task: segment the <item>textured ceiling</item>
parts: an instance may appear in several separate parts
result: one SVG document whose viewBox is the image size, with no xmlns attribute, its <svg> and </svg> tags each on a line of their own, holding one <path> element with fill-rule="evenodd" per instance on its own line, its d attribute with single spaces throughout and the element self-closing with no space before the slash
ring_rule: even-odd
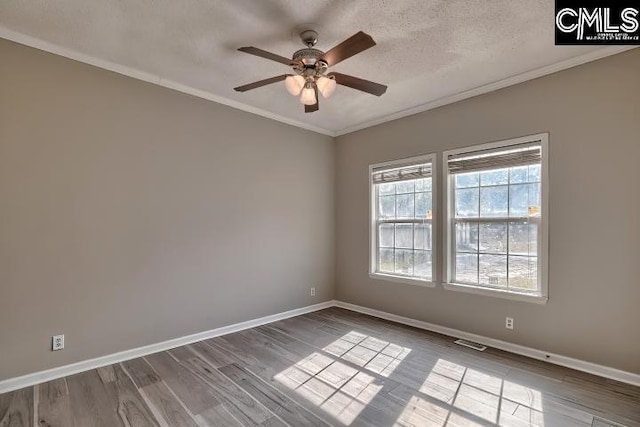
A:
<svg viewBox="0 0 640 427">
<path fill-rule="evenodd" d="M 584 55 L 602 56 L 596 47 L 554 46 L 553 0 L 348 0 L 271 0 L 1 0 L 0 5 L 0 36 L 9 38 L 79 59 L 96 58 L 87 62 L 110 64 L 152 75 L 190 92 L 279 119 L 334 134 L 361 127 L 420 106 L 514 76 Z M 295 32 L 310 22 L 320 35 L 317 47 L 324 51 L 360 30 L 370 34 L 378 45 L 335 66 L 333 70 L 389 85 L 387 93 L 379 98 L 341 86 L 331 98 L 320 102 L 320 111 L 306 115 L 298 100 L 287 93 L 282 82 L 244 93 L 233 92 L 232 87 L 288 72 L 287 66 L 235 51 L 238 47 L 252 45 L 287 57 L 302 46 Z"/>
</svg>

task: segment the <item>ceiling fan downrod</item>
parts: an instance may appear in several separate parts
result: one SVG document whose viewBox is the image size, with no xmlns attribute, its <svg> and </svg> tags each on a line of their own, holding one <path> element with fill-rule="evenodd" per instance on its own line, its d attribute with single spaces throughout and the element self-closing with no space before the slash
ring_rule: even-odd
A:
<svg viewBox="0 0 640 427">
<path fill-rule="evenodd" d="M 317 44 L 318 37 L 318 33 L 316 31 L 308 29 L 309 30 L 305 30 L 300 33 L 300 37 L 302 41 L 307 47 L 311 48 Z"/>
</svg>

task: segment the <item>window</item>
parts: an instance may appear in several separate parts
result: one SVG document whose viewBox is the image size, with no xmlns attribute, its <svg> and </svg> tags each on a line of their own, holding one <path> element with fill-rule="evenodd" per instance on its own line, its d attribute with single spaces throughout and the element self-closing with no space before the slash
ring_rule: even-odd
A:
<svg viewBox="0 0 640 427">
<path fill-rule="evenodd" d="M 415 284 L 430 284 L 433 273 L 433 244 L 432 221 L 435 216 L 433 206 L 433 155 L 429 155 L 389 162 L 370 166 L 371 216 L 371 248 L 370 273 L 373 277 Z"/>
<path fill-rule="evenodd" d="M 444 153 L 447 216 L 446 263 L 447 278 L 445 288 L 475 292 L 537 302 L 545 302 L 547 297 L 546 280 L 547 205 L 546 200 L 548 134 L 532 136 L 483 145 L 460 150 L 452 150 Z"/>
</svg>

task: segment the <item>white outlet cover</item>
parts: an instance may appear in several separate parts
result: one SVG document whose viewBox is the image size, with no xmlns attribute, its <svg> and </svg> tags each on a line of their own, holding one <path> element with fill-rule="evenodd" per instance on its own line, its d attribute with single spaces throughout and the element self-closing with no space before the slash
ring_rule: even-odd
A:
<svg viewBox="0 0 640 427">
<path fill-rule="evenodd" d="M 59 350 L 64 349 L 64 335 L 62 334 L 60 335 L 56 335 L 52 337 L 52 350 L 55 351 Z"/>
<path fill-rule="evenodd" d="M 514 319 L 509 317 L 507 317 L 505 323 L 505 327 L 508 329 L 513 329 L 514 327 Z"/>
</svg>

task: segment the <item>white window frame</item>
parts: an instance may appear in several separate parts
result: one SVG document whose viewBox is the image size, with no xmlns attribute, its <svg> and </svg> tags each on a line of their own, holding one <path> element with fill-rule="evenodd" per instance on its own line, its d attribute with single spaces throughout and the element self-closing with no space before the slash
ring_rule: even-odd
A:
<svg viewBox="0 0 640 427">
<path fill-rule="evenodd" d="M 444 190 L 443 194 L 444 212 L 444 265 L 445 281 L 443 285 L 445 289 L 514 300 L 544 304 L 548 301 L 548 244 L 549 238 L 548 217 L 549 205 L 548 201 L 549 187 L 549 147 L 549 133 L 543 133 L 527 136 L 445 151 L 443 153 L 443 174 Z M 513 145 L 529 143 L 540 140 L 542 157 L 541 162 L 541 214 L 538 231 L 538 285 L 540 292 L 536 294 L 452 282 L 453 277 L 454 253 L 455 248 L 452 242 L 454 234 L 454 199 L 453 195 L 454 187 L 453 182 L 454 176 L 449 173 L 448 162 L 449 156 L 463 153 L 500 148 L 507 148 Z"/>
<path fill-rule="evenodd" d="M 369 176 L 368 180 L 369 186 L 369 213 L 370 219 L 369 242 L 370 251 L 369 268 L 369 274 L 370 278 L 426 287 L 435 287 L 436 268 L 438 264 L 437 247 L 437 207 L 438 177 L 436 161 L 436 154 L 427 154 L 412 157 L 378 163 L 369 165 Z M 374 169 L 385 168 L 390 168 L 415 165 L 421 163 L 431 163 L 431 168 L 432 188 L 431 192 L 432 196 L 431 243 L 431 253 L 432 269 L 431 280 L 421 279 L 420 278 L 377 272 L 378 243 L 377 240 L 377 197 L 373 180 L 373 175 Z"/>
</svg>

